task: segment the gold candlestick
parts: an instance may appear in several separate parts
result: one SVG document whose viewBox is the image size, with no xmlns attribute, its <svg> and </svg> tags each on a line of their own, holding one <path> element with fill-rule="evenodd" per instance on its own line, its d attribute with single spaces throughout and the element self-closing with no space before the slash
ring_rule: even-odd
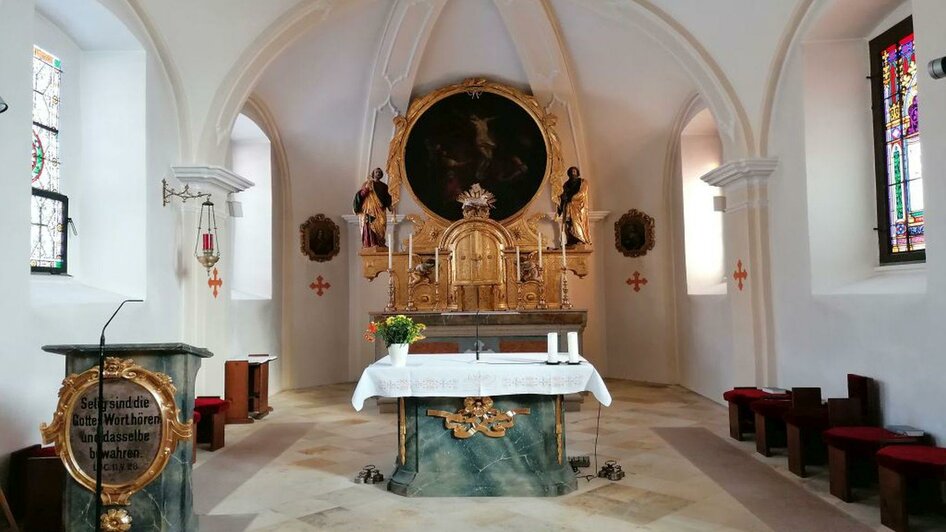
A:
<svg viewBox="0 0 946 532">
<path fill-rule="evenodd" d="M 433 310 L 440 310 L 440 298 L 439 281 L 434 284 L 434 297 Z"/>
<path fill-rule="evenodd" d="M 561 309 L 570 309 L 573 307 L 569 300 L 568 296 L 567 275 L 567 269 L 564 265 L 562 268 L 561 281 Z"/>
<path fill-rule="evenodd" d="M 516 310 L 519 311 L 523 310 L 524 306 L 523 287 L 524 283 L 521 279 L 516 281 L 517 294 L 516 301 Z"/>
<path fill-rule="evenodd" d="M 414 302 L 414 290 L 415 282 L 409 274 L 407 284 L 407 300 L 406 311 L 416 311 L 417 308 Z"/>
<path fill-rule="evenodd" d="M 395 284 L 393 275 L 394 271 L 391 267 L 386 270 L 389 275 L 389 300 L 387 305 L 384 310 L 387 312 L 392 312 L 396 310 L 395 289 Z"/>
<path fill-rule="evenodd" d="M 538 301 L 535 309 L 544 310 L 548 308 L 546 297 L 546 287 L 544 275 L 544 268 L 540 266 L 537 270 L 537 279 L 539 287 L 538 294 Z"/>
</svg>

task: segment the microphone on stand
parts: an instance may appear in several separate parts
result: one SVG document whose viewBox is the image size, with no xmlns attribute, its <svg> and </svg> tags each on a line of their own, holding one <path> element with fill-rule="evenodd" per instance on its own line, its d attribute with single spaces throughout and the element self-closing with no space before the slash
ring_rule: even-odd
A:
<svg viewBox="0 0 946 532">
<path fill-rule="evenodd" d="M 475 344 L 476 361 L 479 362 L 480 358 L 480 346 L 479 325 L 479 321 L 480 309 L 478 304 L 475 319 L 475 337 L 476 335 Z M 477 294 L 477 301 L 478 299 L 478 292 Z"/>
<path fill-rule="evenodd" d="M 98 395 L 97 399 L 98 413 L 96 432 L 96 459 L 95 463 L 96 473 L 95 508 L 95 530 L 101 530 L 102 498 L 103 485 L 102 472 L 102 461 L 104 430 L 103 428 L 105 407 L 104 402 L 104 375 L 105 357 L 104 353 L 105 341 L 105 331 L 125 303 L 134 302 L 140 303 L 145 301 L 140 299 L 127 299 L 122 302 L 104 325 L 100 337 L 100 347 L 98 365 L 99 372 L 98 381 Z"/>
</svg>

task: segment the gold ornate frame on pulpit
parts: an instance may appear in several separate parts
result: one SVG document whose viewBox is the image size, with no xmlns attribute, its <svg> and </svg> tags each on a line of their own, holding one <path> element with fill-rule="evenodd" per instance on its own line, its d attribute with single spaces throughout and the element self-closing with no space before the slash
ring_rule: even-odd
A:
<svg viewBox="0 0 946 532">
<path fill-rule="evenodd" d="M 533 196 L 518 212 L 500 221 L 505 224 L 516 221 L 525 213 L 541 192 L 547 182 L 550 186 L 552 204 L 557 205 L 562 192 L 565 174 L 560 139 L 555 130 L 556 117 L 544 109 L 535 98 L 513 87 L 481 78 L 469 78 L 459 83 L 438 89 L 412 101 L 405 116 L 398 115 L 394 119 L 395 131 L 390 144 L 387 168 L 389 179 L 389 190 L 392 197 L 392 207 L 395 208 L 399 202 L 402 182 L 407 182 L 407 187 L 417 203 L 430 217 L 444 225 L 448 225 L 452 222 L 434 212 L 418 198 L 407 177 L 405 160 L 408 141 L 412 130 L 419 118 L 434 105 L 444 99 L 457 94 L 465 93 L 474 98 L 485 92 L 503 97 L 513 102 L 526 111 L 535 122 L 545 142 L 546 160 L 545 170 L 541 185 Z"/>
<path fill-rule="evenodd" d="M 104 371 L 104 381 L 127 381 L 139 387 L 156 403 L 160 418 L 159 440 L 157 444 L 157 451 L 145 468 L 133 479 L 119 484 L 103 482 L 102 501 L 104 505 L 127 505 L 131 496 L 142 489 L 162 473 L 171 459 L 178 443 L 190 441 L 194 427 L 192 419 L 185 422 L 180 421 L 180 412 L 175 398 L 176 390 L 169 375 L 151 371 L 138 365 L 131 359 L 106 357 Z M 96 366 L 80 374 L 72 374 L 65 378 L 59 391 L 59 401 L 51 424 L 42 423 L 41 430 L 44 444 L 54 443 L 57 453 L 70 475 L 82 486 L 90 491 L 96 491 L 95 472 L 84 469 L 77 458 L 70 435 L 74 413 L 83 394 L 98 387 L 100 369 Z"/>
</svg>

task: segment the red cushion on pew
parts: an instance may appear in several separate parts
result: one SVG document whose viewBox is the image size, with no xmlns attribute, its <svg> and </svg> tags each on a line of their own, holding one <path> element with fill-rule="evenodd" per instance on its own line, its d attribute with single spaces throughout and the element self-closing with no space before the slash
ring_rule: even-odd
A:
<svg viewBox="0 0 946 532">
<path fill-rule="evenodd" d="M 781 419 L 792 407 L 792 401 L 789 399 L 771 399 L 765 398 L 751 403 L 750 407 L 752 411 L 765 417 L 769 417 Z"/>
<path fill-rule="evenodd" d="M 201 415 L 199 411 L 195 410 L 193 413 L 193 424 L 195 425 L 201 422 Z"/>
<path fill-rule="evenodd" d="M 787 398 L 791 394 L 781 394 L 777 395 L 767 393 L 755 388 L 736 388 L 723 393 L 723 400 L 734 403 L 741 406 L 746 406 L 755 401 L 764 398 Z"/>
<path fill-rule="evenodd" d="M 911 477 L 935 478 L 946 481 L 946 449 L 939 447 L 931 447 L 924 445 L 889 445 L 877 452 L 877 464 Z"/>
<path fill-rule="evenodd" d="M 212 416 L 216 413 L 226 411 L 230 405 L 229 401 L 214 397 L 198 397 L 195 401 L 195 411 L 199 411 L 203 415 Z"/>
<path fill-rule="evenodd" d="M 58 456 L 56 452 L 55 446 L 48 446 L 44 447 L 40 447 L 36 449 L 30 455 L 30 457 L 39 457 L 43 458 L 48 457 L 54 457 Z"/>
<path fill-rule="evenodd" d="M 848 426 L 844 427 L 834 427 L 823 432 L 824 442 L 829 445 L 840 449 L 867 454 L 874 454 L 879 449 L 888 445 L 900 443 L 913 443 L 917 439 L 900 435 L 880 427 L 858 426 Z"/>
<path fill-rule="evenodd" d="M 919 477 L 946 479 L 946 448 L 920 445 L 894 445 L 885 447 L 877 452 L 876 456 L 878 464 L 908 476 Z"/>
</svg>

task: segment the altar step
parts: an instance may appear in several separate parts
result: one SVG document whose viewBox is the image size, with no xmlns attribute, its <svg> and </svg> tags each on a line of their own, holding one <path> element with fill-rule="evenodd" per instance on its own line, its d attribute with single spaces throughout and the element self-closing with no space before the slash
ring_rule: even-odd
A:
<svg viewBox="0 0 946 532">
<path fill-rule="evenodd" d="M 586 395 L 590 392 L 580 392 L 578 393 L 566 394 L 564 397 L 564 410 L 567 412 L 576 412 L 580 411 Z M 380 414 L 397 414 L 397 398 L 378 397 L 377 401 Z"/>
</svg>

